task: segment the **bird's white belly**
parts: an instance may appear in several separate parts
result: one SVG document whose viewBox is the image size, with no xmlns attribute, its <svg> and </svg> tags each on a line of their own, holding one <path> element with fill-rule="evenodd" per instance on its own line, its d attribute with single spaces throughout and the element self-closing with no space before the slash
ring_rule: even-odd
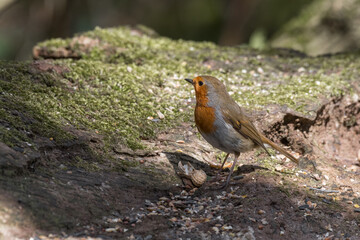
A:
<svg viewBox="0 0 360 240">
<path fill-rule="evenodd" d="M 240 134 L 229 124 L 222 120 L 223 121 L 215 121 L 215 131 L 212 133 L 206 133 L 200 132 L 207 142 L 209 142 L 212 146 L 221 150 L 228 153 L 238 153 L 245 152 L 251 150 L 254 146 L 253 141 L 249 139 L 244 137 Z"/>
</svg>

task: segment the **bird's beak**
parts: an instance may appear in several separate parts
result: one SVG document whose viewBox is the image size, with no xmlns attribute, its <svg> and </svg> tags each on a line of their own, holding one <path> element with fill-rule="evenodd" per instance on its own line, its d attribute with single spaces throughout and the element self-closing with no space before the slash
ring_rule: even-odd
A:
<svg viewBox="0 0 360 240">
<path fill-rule="evenodd" d="M 188 78 L 185 79 L 185 80 L 192 84 L 193 84 L 193 80 Z"/>
</svg>

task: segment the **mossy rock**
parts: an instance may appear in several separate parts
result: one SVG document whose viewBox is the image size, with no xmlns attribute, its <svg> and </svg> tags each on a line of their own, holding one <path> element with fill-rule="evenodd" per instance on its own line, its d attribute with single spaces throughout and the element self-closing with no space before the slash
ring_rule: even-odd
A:
<svg viewBox="0 0 360 240">
<path fill-rule="evenodd" d="M 108 29 L 97 28 L 93 31 L 80 34 L 71 39 L 55 39 L 43 42 L 34 47 L 34 61 L 22 62 L 0 62 L 0 141 L 11 156 L 24 155 L 25 163 L 21 162 L 6 175 L 1 175 L 1 196 L 11 196 L 18 209 L 26 209 L 32 224 L 23 223 L 25 218 L 14 212 L 12 220 L 16 226 L 29 226 L 34 223 L 36 229 L 48 230 L 55 229 L 73 230 L 79 226 L 89 226 L 106 216 L 117 216 L 118 212 L 128 217 L 134 206 L 142 206 L 146 198 L 155 201 L 182 183 L 175 173 L 178 161 L 191 161 L 196 167 L 213 172 L 203 158 L 205 145 L 201 145 L 193 132 L 193 101 L 194 95 L 192 87 L 182 79 L 203 75 L 212 75 L 223 81 L 236 101 L 246 109 L 271 111 L 276 103 L 282 110 L 313 118 L 324 100 L 343 94 L 353 94 L 354 99 L 359 96 L 352 92 L 352 85 L 359 85 L 360 62 L 357 53 L 313 58 L 292 50 L 276 49 L 261 51 L 244 46 L 230 47 L 220 47 L 211 43 L 173 40 L 159 36 L 152 31 L 143 27 L 119 27 Z M 191 132 L 193 142 L 175 143 L 186 132 Z M 260 158 L 260 164 L 274 170 L 269 158 Z M 267 179 L 278 174 L 274 171 L 267 173 L 263 171 L 256 176 L 266 175 Z M 23 175 L 16 175 L 20 167 L 30 171 L 21 171 Z M 283 191 L 290 196 L 289 188 L 285 186 Z M 166 136 L 161 142 L 156 136 Z M 6 207 L 0 206 L 0 211 L 5 211 Z M 103 234 L 104 225 L 99 225 Z"/>
<path fill-rule="evenodd" d="M 231 47 L 220 47 L 211 43 L 174 40 L 156 35 L 153 31 L 141 26 L 136 28 L 124 27 L 105 29 L 97 28 L 92 31 L 80 34 L 71 39 L 55 39 L 43 42 L 34 47 L 34 57 L 40 59 L 33 62 L 2 62 L 0 75 L 1 103 L 1 130 L 0 140 L 11 146 L 31 144 L 35 136 L 45 137 L 57 142 L 66 141 L 75 137 L 64 129 L 70 126 L 104 136 L 105 149 L 109 149 L 115 144 L 119 142 L 133 149 L 142 148 L 141 140 L 155 137 L 158 132 L 176 125 L 192 118 L 192 110 L 188 103 L 188 98 L 193 98 L 192 89 L 183 79 L 200 75 L 211 75 L 218 78 L 226 84 L 229 91 L 239 104 L 246 108 L 263 109 L 272 104 L 279 104 L 306 115 L 314 115 L 321 99 L 349 91 L 351 82 L 358 81 L 359 60 L 356 53 L 314 58 L 288 50 L 276 50 L 258 51 L 245 46 Z"/>
<path fill-rule="evenodd" d="M 303 9 L 300 14 L 296 16 L 283 27 L 273 38 L 270 42 L 271 47 L 281 47 L 292 48 L 306 53 L 313 56 L 321 54 L 344 52 L 351 52 L 355 49 L 359 49 L 360 32 L 358 27 L 358 23 L 360 19 L 360 14 L 358 10 L 360 1 L 344 0 L 317 0 L 311 2 L 308 6 Z"/>
</svg>

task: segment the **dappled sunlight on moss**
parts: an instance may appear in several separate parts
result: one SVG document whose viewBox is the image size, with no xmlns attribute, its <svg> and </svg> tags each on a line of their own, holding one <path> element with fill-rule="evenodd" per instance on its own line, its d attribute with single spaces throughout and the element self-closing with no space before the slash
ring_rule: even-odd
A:
<svg viewBox="0 0 360 240">
<path fill-rule="evenodd" d="M 52 90 L 57 87 L 46 87 L 45 83 L 50 79 L 53 81 L 52 76 L 48 74 L 43 74 L 32 76 L 28 71 L 28 63 L 7 63 L 3 62 L 0 74 L 0 77 L 5 80 L 0 81 L 0 101 L 1 107 L 0 112 L 1 120 L 3 123 L 0 129 L 0 140 L 11 146 L 24 142 L 31 147 L 31 138 L 34 134 L 39 134 L 44 137 L 55 139 L 59 142 L 70 139 L 74 137 L 62 129 L 61 124 L 55 122 L 44 108 L 43 105 L 46 103 L 48 108 L 53 108 L 57 103 L 53 101 L 40 101 L 43 99 L 51 99 L 54 94 Z M 36 99 L 37 103 L 33 100 L 35 96 L 44 96 L 41 98 Z"/>
<path fill-rule="evenodd" d="M 184 82 L 182 78 L 200 75 L 213 75 L 225 83 L 230 93 L 238 103 L 247 108 L 263 108 L 272 103 L 285 105 L 301 113 L 310 114 L 305 106 L 310 102 L 316 102 L 320 96 L 327 97 L 340 94 L 349 89 L 349 83 L 358 77 L 354 70 L 360 67 L 359 60 L 351 54 L 327 57 L 310 58 L 301 56 L 281 54 L 277 51 L 259 51 L 244 46 L 232 47 L 218 47 L 212 43 L 175 40 L 158 36 L 145 28 L 118 27 L 106 29 L 97 28 L 93 31 L 82 34 L 73 39 L 55 39 L 40 43 L 38 47 L 60 48 L 78 52 L 81 56 L 80 60 L 64 59 L 53 61 L 53 64 L 68 69 L 60 74 L 49 71 L 35 74 L 30 74 L 28 63 L 17 63 L 3 69 L 1 73 L 2 78 L 1 85 L 2 98 L 7 102 L 15 102 L 20 106 L 31 106 L 32 112 L 45 119 L 50 125 L 54 123 L 59 129 L 69 125 L 104 135 L 107 147 L 119 141 L 133 148 L 141 148 L 140 140 L 154 137 L 157 132 L 191 119 L 193 112 L 188 103 L 188 98 L 193 98 L 192 87 Z M 21 131 L 8 133 L 1 127 L 2 137 L 8 141 L 29 141 Z M 75 38 L 86 37 L 88 42 L 94 39 L 93 43 L 86 49 L 80 44 L 73 43 Z M 7 111 L 0 111 L 3 118 L 12 125 L 16 118 Z M 56 127 L 47 127 L 41 130 L 56 129 Z M 54 135 L 60 130 L 45 136 Z"/>
</svg>

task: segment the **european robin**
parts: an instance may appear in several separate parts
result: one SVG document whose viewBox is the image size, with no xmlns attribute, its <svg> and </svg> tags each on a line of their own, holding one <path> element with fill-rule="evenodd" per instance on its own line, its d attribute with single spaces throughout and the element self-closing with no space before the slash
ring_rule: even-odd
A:
<svg viewBox="0 0 360 240">
<path fill-rule="evenodd" d="M 240 107 L 230 96 L 226 90 L 225 85 L 220 82 L 217 78 L 210 76 L 199 76 L 192 79 L 184 79 L 194 86 L 196 95 L 195 118 L 195 122 L 198 130 L 205 139 L 208 142 L 214 147 L 219 149 L 227 153 L 220 169 L 221 171 L 230 153 L 235 155 L 234 162 L 231 168 L 224 187 L 228 185 L 235 166 L 240 153 L 249 151 L 257 147 L 261 147 L 270 155 L 264 145 L 267 144 L 284 155 L 297 164 L 298 160 L 284 149 L 273 142 L 261 134 L 256 128 L 249 118 L 245 115 Z"/>
</svg>

